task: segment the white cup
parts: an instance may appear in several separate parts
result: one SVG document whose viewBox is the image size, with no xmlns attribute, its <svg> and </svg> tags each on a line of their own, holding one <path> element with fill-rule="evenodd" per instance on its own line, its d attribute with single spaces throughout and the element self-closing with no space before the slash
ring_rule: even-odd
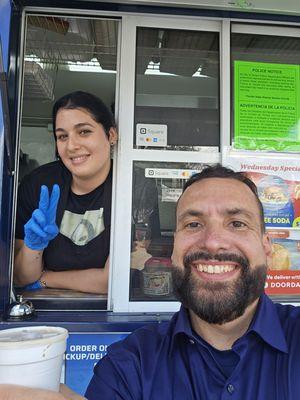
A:
<svg viewBox="0 0 300 400">
<path fill-rule="evenodd" d="M 59 389 L 63 360 L 63 356 L 66 349 L 66 340 L 68 336 L 68 331 L 62 327 L 40 326 L 7 329 L 0 331 L 0 383 L 21 385 L 33 388 L 37 388 L 58 391 Z"/>
</svg>

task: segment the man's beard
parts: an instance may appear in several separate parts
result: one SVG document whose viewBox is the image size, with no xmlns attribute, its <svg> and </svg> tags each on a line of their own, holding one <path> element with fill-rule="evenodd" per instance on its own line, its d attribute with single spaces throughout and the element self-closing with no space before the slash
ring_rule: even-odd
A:
<svg viewBox="0 0 300 400">
<path fill-rule="evenodd" d="M 185 256 L 183 261 L 184 269 L 173 264 L 172 273 L 174 292 L 179 301 L 203 320 L 212 324 L 223 324 L 234 320 L 242 315 L 247 307 L 257 299 L 263 293 L 266 279 L 267 266 L 263 264 L 250 269 L 249 262 L 246 258 L 241 257 L 234 254 L 221 254 L 213 256 L 207 253 L 197 252 Z M 197 277 L 197 272 L 193 271 L 192 263 L 198 260 L 211 260 L 235 262 L 240 266 L 240 276 L 232 281 L 204 281 Z"/>
</svg>

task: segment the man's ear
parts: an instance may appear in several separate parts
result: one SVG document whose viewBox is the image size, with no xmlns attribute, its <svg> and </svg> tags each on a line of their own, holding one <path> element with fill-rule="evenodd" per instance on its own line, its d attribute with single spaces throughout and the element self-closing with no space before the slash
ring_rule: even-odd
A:
<svg viewBox="0 0 300 400">
<path fill-rule="evenodd" d="M 268 268 L 271 268 L 272 266 L 272 245 L 271 240 L 268 234 L 266 233 L 264 233 L 263 238 L 263 244 L 264 250 L 266 255 Z"/>
</svg>

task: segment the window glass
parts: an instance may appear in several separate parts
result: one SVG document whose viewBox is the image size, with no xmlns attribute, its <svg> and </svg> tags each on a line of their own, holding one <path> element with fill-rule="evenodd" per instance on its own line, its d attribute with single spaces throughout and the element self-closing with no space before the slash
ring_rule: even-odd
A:
<svg viewBox="0 0 300 400">
<path fill-rule="evenodd" d="M 81 18 L 74 18 L 66 16 L 50 16 L 28 15 L 27 20 L 24 66 L 24 81 L 20 146 L 20 162 L 19 175 L 20 179 L 27 173 L 39 165 L 53 161 L 55 157 L 55 147 L 52 130 L 51 112 L 55 100 L 68 93 L 78 90 L 82 90 L 94 94 L 102 99 L 108 107 L 114 111 L 116 75 L 118 22 L 114 20 Z"/>
<path fill-rule="evenodd" d="M 176 203 L 182 192 L 183 185 L 192 174 L 200 172 L 204 164 L 152 162 L 135 161 L 133 167 L 133 189 L 132 212 L 132 230 L 130 300 L 137 301 L 143 300 L 147 301 L 160 300 L 174 300 L 172 288 L 171 267 L 171 257 L 173 245 L 173 236 L 176 226 Z"/>
<path fill-rule="evenodd" d="M 39 166 L 56 160 L 56 147 L 53 133 L 52 118 L 52 109 L 54 102 L 63 96 L 75 91 L 83 91 L 98 96 L 114 115 L 116 76 L 118 25 L 118 20 L 98 18 L 77 18 L 66 16 L 26 15 L 26 25 L 22 109 L 19 162 L 19 181 L 32 170 Z M 90 271 L 94 268 L 104 268 L 107 258 L 106 254 L 109 248 L 110 226 L 110 191 L 111 181 L 109 175 L 102 184 L 90 192 L 74 193 L 68 189 L 68 185 L 62 185 L 59 200 L 64 207 L 61 212 L 59 206 L 55 217 L 58 224 L 59 234 L 50 240 L 44 251 L 42 265 L 46 271 L 42 273 L 40 280 L 26 285 L 17 284 L 15 288 L 17 292 L 39 304 L 40 299 L 53 300 L 50 307 L 59 308 L 70 308 L 69 303 L 74 307 L 74 299 L 79 299 L 79 308 L 84 309 L 82 299 L 89 300 L 88 308 L 106 308 L 106 288 L 101 289 L 102 295 L 91 289 L 92 278 L 82 289 L 74 284 L 83 280 L 73 279 L 74 287 L 66 287 L 66 281 L 72 283 L 72 278 L 64 276 L 64 284 L 58 276 L 60 268 L 62 272 L 81 273 L 85 269 Z M 46 263 L 45 253 L 52 256 L 55 252 L 49 249 L 58 235 L 65 244 L 55 249 L 64 249 L 60 254 L 70 258 L 70 264 L 75 267 L 56 265 L 54 261 Z M 23 195 L 18 205 L 18 212 L 23 212 L 29 222 L 33 204 L 29 204 L 29 196 Z M 103 258 L 100 262 L 100 253 L 89 251 L 96 239 L 103 243 Z M 57 276 L 48 287 L 42 277 L 49 272 Z M 16 253 L 20 251 L 22 242 L 21 233 L 16 233 Z M 94 258 L 90 267 L 86 265 L 76 265 L 76 260 L 88 264 L 88 257 L 92 253 Z M 72 232 L 78 233 L 78 241 L 74 239 Z M 58 254 L 56 260 L 60 261 L 63 257 Z M 38 186 L 45 183 L 41 182 L 36 180 Z M 108 218 L 104 226 L 104 218 Z"/>
<path fill-rule="evenodd" d="M 219 34 L 213 32 L 191 31 L 150 28 L 137 28 L 135 116 L 134 139 L 134 148 L 147 148 L 151 149 L 162 148 L 169 150 L 203 150 L 208 147 L 218 149 L 220 141 L 219 136 Z"/>
<path fill-rule="evenodd" d="M 233 146 L 238 149 L 289 152 L 300 152 L 299 136 L 300 110 L 300 38 L 275 36 L 276 28 L 274 28 L 274 36 L 236 33 L 232 34 L 231 42 L 232 62 L 232 79 L 233 85 L 232 96 L 232 138 Z"/>
</svg>

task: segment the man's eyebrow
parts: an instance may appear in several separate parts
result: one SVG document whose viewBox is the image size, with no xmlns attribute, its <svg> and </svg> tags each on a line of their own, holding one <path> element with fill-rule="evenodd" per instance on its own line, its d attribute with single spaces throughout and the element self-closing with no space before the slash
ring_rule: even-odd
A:
<svg viewBox="0 0 300 400">
<path fill-rule="evenodd" d="M 225 213 L 232 216 L 239 215 L 245 215 L 247 217 L 252 219 L 254 216 L 254 214 L 248 210 L 243 208 L 234 208 L 232 209 L 227 209 L 226 208 Z"/>
<path fill-rule="evenodd" d="M 182 221 L 183 220 L 187 217 L 200 217 L 204 215 L 205 214 L 201 211 L 198 211 L 193 209 L 189 209 L 178 215 L 178 222 Z"/>
</svg>

